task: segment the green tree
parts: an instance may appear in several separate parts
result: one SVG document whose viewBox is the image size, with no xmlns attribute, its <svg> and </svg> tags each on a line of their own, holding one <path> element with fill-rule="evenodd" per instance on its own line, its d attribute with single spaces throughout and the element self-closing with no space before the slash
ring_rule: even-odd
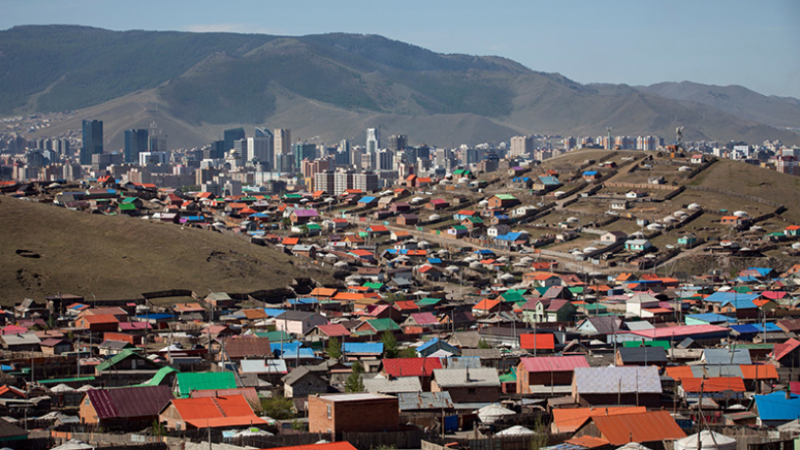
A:
<svg viewBox="0 0 800 450">
<path fill-rule="evenodd" d="M 285 420 L 294 417 L 294 405 L 292 399 L 280 396 L 282 397 L 274 397 L 261 399 L 262 408 L 267 416 L 276 420 Z"/>
<path fill-rule="evenodd" d="M 399 351 L 398 357 L 403 358 L 413 358 L 417 357 L 417 353 L 415 349 L 410 347 L 408 347 Z"/>
<path fill-rule="evenodd" d="M 329 358 L 334 359 L 340 359 L 342 355 L 342 344 L 337 338 L 333 337 L 327 342 L 326 352 Z"/>
<path fill-rule="evenodd" d="M 490 349 L 491 347 L 488 342 L 484 339 L 480 339 L 480 340 L 478 344 L 479 349 Z"/>
<path fill-rule="evenodd" d="M 548 446 L 549 440 L 549 428 L 541 416 L 536 418 L 532 430 L 535 433 L 532 438 L 529 445 L 529 450 L 539 450 L 544 447 Z"/>
<path fill-rule="evenodd" d="M 345 392 L 352 393 L 363 392 L 365 388 L 363 382 L 361 378 L 361 374 L 363 371 L 361 364 L 357 361 L 355 361 L 352 366 L 350 375 L 347 379 L 345 383 Z"/>
<path fill-rule="evenodd" d="M 381 337 L 381 341 L 384 346 L 384 358 L 397 358 L 399 354 L 398 344 L 396 338 L 390 331 L 386 330 Z"/>
</svg>

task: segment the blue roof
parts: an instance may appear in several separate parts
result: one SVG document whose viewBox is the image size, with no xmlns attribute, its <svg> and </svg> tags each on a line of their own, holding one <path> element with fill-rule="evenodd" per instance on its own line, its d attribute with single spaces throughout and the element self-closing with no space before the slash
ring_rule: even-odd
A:
<svg viewBox="0 0 800 450">
<path fill-rule="evenodd" d="M 753 276 L 749 275 L 747 276 L 741 276 L 736 278 L 737 281 L 745 283 L 749 283 L 761 281 L 759 279 Z"/>
<path fill-rule="evenodd" d="M 490 250 L 486 249 L 482 249 L 474 251 L 474 254 L 487 255 L 492 255 L 495 253 Z"/>
<path fill-rule="evenodd" d="M 302 358 L 317 358 L 313 350 L 309 348 L 300 348 L 289 351 L 286 351 L 279 357 L 283 359 Z"/>
<path fill-rule="evenodd" d="M 443 261 L 439 258 L 428 258 L 428 262 L 432 264 L 441 264 L 442 262 Z"/>
<path fill-rule="evenodd" d="M 783 330 L 778 327 L 777 324 L 773 323 L 767 323 L 766 325 L 766 331 L 769 332 L 782 332 Z M 764 328 L 765 328 L 762 324 L 754 324 L 753 326 L 757 329 L 759 333 L 764 332 Z"/>
<path fill-rule="evenodd" d="M 734 318 L 714 313 L 703 313 L 701 314 L 695 314 L 687 315 L 686 317 L 705 322 L 710 323 L 715 323 L 726 322 L 735 323 L 738 321 Z"/>
<path fill-rule="evenodd" d="M 314 304 L 318 303 L 318 299 L 314 297 L 310 297 L 306 298 L 300 298 L 288 299 L 289 304 L 292 305 L 307 305 Z"/>
<path fill-rule="evenodd" d="M 765 395 L 754 395 L 759 415 L 762 421 L 784 421 L 790 421 L 800 418 L 800 396 L 791 393 L 789 399 L 785 398 L 785 392 L 781 391 Z"/>
<path fill-rule="evenodd" d="M 439 342 L 439 338 L 434 338 L 423 344 L 415 349 L 419 352 L 420 352 L 426 349 L 435 345 Z"/>
<path fill-rule="evenodd" d="M 205 220 L 204 216 L 188 216 L 184 218 L 188 221 L 203 221 Z"/>
<path fill-rule="evenodd" d="M 759 332 L 759 330 L 756 326 L 749 324 L 742 325 L 730 325 L 731 330 L 735 331 L 740 334 L 754 334 Z"/>
<path fill-rule="evenodd" d="M 282 348 L 285 353 L 292 352 L 296 352 L 297 348 L 301 347 L 301 343 L 297 341 L 293 342 L 285 342 L 282 344 L 279 342 L 275 343 L 271 342 L 270 345 L 272 352 L 277 355 L 280 355 Z"/>
<path fill-rule="evenodd" d="M 384 349 L 384 344 L 381 342 L 345 342 L 343 345 L 343 350 L 345 354 L 350 353 L 361 353 L 382 354 Z"/>
<path fill-rule="evenodd" d="M 770 275 L 773 271 L 774 270 L 770 268 L 752 267 L 751 267 L 746 270 L 748 270 L 757 271 L 760 275 L 765 277 L 766 276 Z"/>
<path fill-rule="evenodd" d="M 748 300 L 752 302 L 760 296 L 756 294 L 744 294 L 731 291 L 723 292 L 719 291 L 710 295 L 703 300 L 707 302 L 722 303 L 726 301 L 737 301 Z"/>
<path fill-rule="evenodd" d="M 735 300 L 726 300 L 721 302 L 721 306 L 732 305 L 737 309 L 756 309 L 757 307 L 752 300 L 740 299 Z"/>
<path fill-rule="evenodd" d="M 375 201 L 376 197 L 372 196 L 364 196 L 357 202 L 362 203 L 370 203 L 374 201 Z"/>
<path fill-rule="evenodd" d="M 540 176 L 538 177 L 540 181 L 540 182 L 546 186 L 560 186 L 562 183 L 556 178 L 552 176 Z"/>
<path fill-rule="evenodd" d="M 151 313 L 146 315 L 141 315 L 135 316 L 136 319 L 151 320 L 163 320 L 172 319 L 176 317 L 176 316 L 172 314 L 162 313 Z"/>
<path fill-rule="evenodd" d="M 285 312 L 285 310 L 284 309 L 270 308 L 263 308 L 264 312 L 270 317 L 275 317 Z"/>
<path fill-rule="evenodd" d="M 598 172 L 596 171 L 585 171 L 584 173 L 583 171 L 583 176 L 592 176 L 597 175 Z"/>
<path fill-rule="evenodd" d="M 503 235 L 499 235 L 495 238 L 498 240 L 507 241 L 514 241 L 520 239 L 523 234 L 520 232 L 510 232 L 508 233 Z"/>
</svg>

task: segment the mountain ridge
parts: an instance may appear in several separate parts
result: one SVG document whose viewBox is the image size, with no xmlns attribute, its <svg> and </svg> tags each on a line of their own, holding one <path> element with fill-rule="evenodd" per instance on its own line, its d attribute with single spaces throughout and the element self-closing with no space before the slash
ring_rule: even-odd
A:
<svg viewBox="0 0 800 450">
<path fill-rule="evenodd" d="M 520 133 L 571 135 L 603 135 L 607 126 L 620 134 L 673 136 L 675 126 L 684 126 L 686 139 L 762 141 L 769 138 L 800 144 L 800 135 L 764 123 L 776 123 L 776 113 L 768 114 L 771 105 L 781 104 L 786 125 L 794 123 L 796 106 L 790 99 L 773 99 L 751 91 L 750 101 L 761 106 L 747 118 L 742 117 L 743 101 L 713 102 L 704 98 L 688 100 L 672 88 L 593 84 L 580 84 L 560 74 L 537 72 L 504 57 L 440 53 L 377 35 L 334 33 L 293 37 L 254 34 L 133 31 L 114 31 L 78 26 L 21 26 L 0 32 L 0 95 L 7 99 L 0 107 L 0 114 L 71 110 L 77 112 L 67 124 L 74 127 L 84 118 L 98 118 L 117 125 L 106 127 L 106 142 L 113 148 L 121 145 L 121 132 L 143 121 L 96 115 L 105 103 L 115 104 L 145 96 L 169 119 L 162 129 L 171 136 L 170 147 L 202 145 L 226 126 L 252 125 L 299 129 L 312 127 L 321 138 L 332 142 L 349 135 L 336 128 L 345 116 L 360 126 L 378 126 L 375 117 L 385 121 L 385 133 L 407 133 L 413 141 L 441 145 L 501 141 Z M 326 106 L 316 108 L 313 125 L 288 109 L 284 97 Z M 467 118 L 479 127 L 469 138 L 461 139 L 449 131 Z M 425 123 L 436 117 L 436 130 Z M 481 139 L 479 132 L 484 130 L 489 136 Z M 48 129 L 35 133 L 46 136 Z"/>
</svg>

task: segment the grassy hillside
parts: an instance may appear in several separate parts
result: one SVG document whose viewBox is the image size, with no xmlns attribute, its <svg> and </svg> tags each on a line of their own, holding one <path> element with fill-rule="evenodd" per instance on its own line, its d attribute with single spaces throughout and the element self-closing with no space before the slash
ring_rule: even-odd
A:
<svg viewBox="0 0 800 450">
<path fill-rule="evenodd" d="M 90 215 L 41 204 L 6 197 L 0 199 L 0 290 L 0 305 L 11 305 L 27 297 L 39 299 L 58 292 L 109 299 L 135 297 L 141 293 L 169 289 L 190 289 L 202 295 L 210 291 L 249 292 L 286 286 L 297 276 L 309 276 L 320 282 L 330 282 L 329 274 L 301 265 L 301 261 L 268 248 L 256 246 L 234 236 L 119 216 Z M 18 250 L 40 255 L 36 258 L 20 256 Z"/>
</svg>

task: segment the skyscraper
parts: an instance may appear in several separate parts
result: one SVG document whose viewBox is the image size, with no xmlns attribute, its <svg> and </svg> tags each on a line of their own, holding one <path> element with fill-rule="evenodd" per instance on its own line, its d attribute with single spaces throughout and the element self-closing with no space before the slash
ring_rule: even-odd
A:
<svg viewBox="0 0 800 450">
<path fill-rule="evenodd" d="M 373 153 L 377 152 L 380 147 L 380 132 L 379 128 L 368 128 L 366 135 L 367 135 L 366 142 L 366 151 L 369 153 Z"/>
<path fill-rule="evenodd" d="M 401 135 L 391 135 L 389 138 L 389 149 L 396 152 L 405 150 L 408 144 L 407 141 L 408 140 L 407 135 Z"/>
<path fill-rule="evenodd" d="M 149 133 L 148 129 L 132 129 L 124 131 L 124 162 L 129 163 L 139 163 L 139 153 L 148 151 L 148 145 Z"/>
<path fill-rule="evenodd" d="M 532 136 L 527 135 L 525 136 L 515 136 L 511 138 L 510 143 L 510 148 L 509 155 L 514 157 L 521 156 L 529 156 L 533 152 L 534 148 L 534 140 Z"/>
<path fill-rule="evenodd" d="M 292 146 L 293 150 L 294 158 L 294 165 L 295 169 L 300 169 L 302 160 L 312 160 L 316 158 L 316 146 L 313 144 L 297 142 Z"/>
<path fill-rule="evenodd" d="M 278 155 L 288 155 L 292 154 L 291 143 L 291 133 L 290 129 L 274 129 L 273 134 L 273 154 L 275 159 L 274 166 L 277 170 L 283 171 L 281 164 L 278 160 Z"/>
<path fill-rule="evenodd" d="M 103 154 L 103 122 L 98 120 L 83 120 L 82 125 L 82 135 L 83 141 L 80 153 L 80 161 L 81 165 L 92 165 L 92 154 Z"/>
<path fill-rule="evenodd" d="M 224 152 L 226 153 L 234 148 L 234 143 L 236 140 L 245 139 L 246 135 L 243 128 L 237 128 L 233 129 L 224 130 Z"/>
</svg>

